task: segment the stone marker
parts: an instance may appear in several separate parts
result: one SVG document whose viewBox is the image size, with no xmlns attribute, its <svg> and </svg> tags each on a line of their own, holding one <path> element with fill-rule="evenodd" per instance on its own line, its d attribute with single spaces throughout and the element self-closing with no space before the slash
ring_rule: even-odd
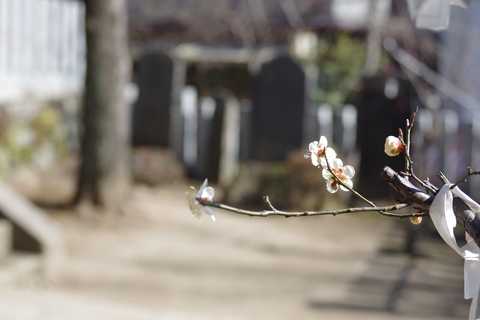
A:
<svg viewBox="0 0 480 320">
<path fill-rule="evenodd" d="M 252 123 L 252 139 L 251 158 L 255 160 L 276 161 L 283 161 L 290 150 L 302 148 L 303 117 L 305 96 L 305 74 L 297 63 L 287 56 L 281 56 L 263 65 L 260 72 L 254 79 Z"/>
<path fill-rule="evenodd" d="M 134 107 L 132 117 L 132 143 L 136 146 L 142 145 L 168 147 L 169 143 L 170 115 L 173 67 L 171 59 L 168 56 L 161 54 L 152 54 L 146 56 L 140 60 L 138 67 L 138 99 Z"/>
</svg>

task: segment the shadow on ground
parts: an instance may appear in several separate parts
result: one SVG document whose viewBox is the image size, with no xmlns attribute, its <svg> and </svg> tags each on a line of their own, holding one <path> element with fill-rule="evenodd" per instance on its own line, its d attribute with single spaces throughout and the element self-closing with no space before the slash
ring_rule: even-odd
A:
<svg viewBox="0 0 480 320">
<path fill-rule="evenodd" d="M 463 260 L 445 245 L 441 239 L 430 234 L 420 234 L 415 243 L 416 255 L 403 254 L 401 249 L 405 246 L 405 228 L 391 228 L 381 248 L 373 255 L 367 259 L 368 266 L 352 283 L 349 291 L 344 301 L 334 302 L 310 301 L 309 306 L 316 309 L 322 310 L 326 309 L 377 312 L 383 312 L 401 315 L 410 315 L 428 317 L 449 317 L 463 319 L 468 319 L 468 310 L 470 302 L 463 299 Z M 398 227 L 401 223 L 395 223 Z"/>
</svg>

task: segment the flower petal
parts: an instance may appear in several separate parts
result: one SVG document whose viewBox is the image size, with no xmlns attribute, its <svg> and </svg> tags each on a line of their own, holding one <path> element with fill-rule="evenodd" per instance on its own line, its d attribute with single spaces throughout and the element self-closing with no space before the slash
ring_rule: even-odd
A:
<svg viewBox="0 0 480 320">
<path fill-rule="evenodd" d="M 206 187 L 207 188 L 204 188 L 202 193 L 199 197 L 207 201 L 212 201 L 214 196 L 214 188 L 212 187 Z"/>
<path fill-rule="evenodd" d="M 334 160 L 337 156 L 337 154 L 334 149 L 333 149 L 329 147 L 327 147 L 325 151 L 325 157 L 329 160 Z"/>
<path fill-rule="evenodd" d="M 202 195 L 205 188 L 207 187 L 208 183 L 208 179 L 206 178 L 200 188 L 197 194 L 197 197 L 202 198 Z"/>
<path fill-rule="evenodd" d="M 203 188 L 207 187 L 208 183 L 208 178 L 206 178 L 203 183 L 201 187 L 200 186 L 200 190 L 205 189 Z"/>
<path fill-rule="evenodd" d="M 327 180 L 332 178 L 332 174 L 330 172 L 327 168 L 324 168 L 322 171 L 322 177 Z"/>
<path fill-rule="evenodd" d="M 319 144 L 326 147 L 328 144 L 328 142 L 325 136 L 321 136 L 319 140 Z"/>
<path fill-rule="evenodd" d="M 329 162 L 332 169 L 338 170 L 339 169 L 343 168 L 343 162 L 340 158 L 336 158 L 334 159 L 330 162 Z"/>
<path fill-rule="evenodd" d="M 346 184 L 348 187 L 353 188 L 353 181 L 349 179 L 344 180 L 342 182 Z M 340 185 L 340 188 L 344 191 L 350 191 L 350 190 L 342 185 Z"/>
<path fill-rule="evenodd" d="M 317 145 L 318 147 L 318 141 L 313 141 L 315 142 L 311 142 L 309 145 L 309 151 L 312 153 L 316 153 L 318 148 Z"/>
<path fill-rule="evenodd" d="M 213 221 L 216 221 L 216 218 L 212 210 L 210 210 L 212 209 L 208 207 L 204 207 L 205 212 L 210 216 Z"/>
<path fill-rule="evenodd" d="M 350 179 L 354 177 L 355 173 L 355 169 L 351 166 L 349 165 L 347 165 L 343 167 L 343 173 L 346 177 Z"/>
</svg>

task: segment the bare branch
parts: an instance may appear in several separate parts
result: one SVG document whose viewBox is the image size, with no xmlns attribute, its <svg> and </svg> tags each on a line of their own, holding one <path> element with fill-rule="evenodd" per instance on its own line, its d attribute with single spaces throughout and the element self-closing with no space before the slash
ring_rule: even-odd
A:
<svg viewBox="0 0 480 320">
<path fill-rule="evenodd" d="M 419 212 L 405 214 L 399 213 L 392 213 L 386 211 L 393 211 L 402 209 L 408 207 L 409 203 L 402 203 L 380 207 L 358 207 L 335 210 L 317 211 L 305 211 L 293 212 L 281 211 L 274 208 L 269 201 L 267 202 L 271 209 L 273 210 L 266 210 L 258 211 L 246 210 L 226 205 L 221 203 L 206 201 L 200 197 L 195 199 L 203 205 L 221 209 L 239 214 L 251 216 L 264 217 L 274 215 L 288 217 L 314 216 L 323 215 L 334 215 L 359 212 L 379 212 L 383 215 L 391 217 L 403 218 L 407 218 L 425 215 L 428 215 L 425 213 L 417 213 Z M 264 198 L 267 201 L 267 197 Z"/>
</svg>

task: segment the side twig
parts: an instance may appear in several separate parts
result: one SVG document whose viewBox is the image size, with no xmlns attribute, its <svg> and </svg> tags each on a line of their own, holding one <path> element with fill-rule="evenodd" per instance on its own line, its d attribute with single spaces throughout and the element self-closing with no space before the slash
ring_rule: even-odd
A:
<svg viewBox="0 0 480 320">
<path fill-rule="evenodd" d="M 451 186 L 450 189 L 453 189 L 462 183 L 466 182 L 469 177 L 473 175 L 480 175 L 480 171 L 475 171 L 470 167 L 468 167 L 467 170 L 467 174 L 460 180 Z"/>
<path fill-rule="evenodd" d="M 337 182 L 350 191 L 355 196 L 368 204 L 373 207 L 376 207 L 376 205 L 371 201 L 367 199 L 355 190 L 353 189 L 341 180 L 334 171 L 331 167 L 329 162 L 327 158 L 326 163 L 326 167 L 327 169 Z"/>
</svg>

